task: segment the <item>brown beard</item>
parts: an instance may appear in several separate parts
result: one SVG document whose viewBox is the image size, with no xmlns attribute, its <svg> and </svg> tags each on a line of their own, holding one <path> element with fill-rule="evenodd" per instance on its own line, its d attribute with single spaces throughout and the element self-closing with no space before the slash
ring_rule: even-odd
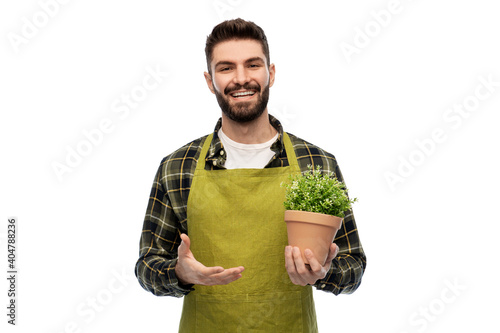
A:
<svg viewBox="0 0 500 333">
<path fill-rule="evenodd" d="M 217 89 L 214 89 L 217 100 L 222 111 L 228 118 L 236 122 L 243 123 L 249 122 L 254 120 L 261 116 L 266 108 L 268 103 L 269 95 L 269 84 L 264 89 L 259 96 L 257 103 L 252 107 L 250 106 L 251 102 L 239 102 L 237 106 L 231 106 L 228 101 L 229 97 L 227 98 L 217 91 Z M 224 90 L 224 95 L 228 95 L 231 91 L 235 91 L 243 88 L 248 90 L 255 88 L 250 86 L 246 84 L 245 85 L 236 87 L 228 91 L 228 89 Z"/>
</svg>

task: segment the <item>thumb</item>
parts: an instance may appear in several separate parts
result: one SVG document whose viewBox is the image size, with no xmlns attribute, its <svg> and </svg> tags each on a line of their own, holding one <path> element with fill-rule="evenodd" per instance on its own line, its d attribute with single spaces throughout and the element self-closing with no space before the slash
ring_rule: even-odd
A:
<svg viewBox="0 0 500 333">
<path fill-rule="evenodd" d="M 181 236 L 181 240 L 182 240 L 178 250 L 179 254 L 185 255 L 189 253 L 190 251 L 190 240 L 188 236 L 186 234 L 182 233 Z"/>
<path fill-rule="evenodd" d="M 337 244 L 333 243 L 330 246 L 329 253 L 328 257 L 325 263 L 325 265 L 329 265 L 331 262 L 337 255 L 339 251 L 339 248 Z M 333 248 L 333 252 L 332 250 Z"/>
</svg>

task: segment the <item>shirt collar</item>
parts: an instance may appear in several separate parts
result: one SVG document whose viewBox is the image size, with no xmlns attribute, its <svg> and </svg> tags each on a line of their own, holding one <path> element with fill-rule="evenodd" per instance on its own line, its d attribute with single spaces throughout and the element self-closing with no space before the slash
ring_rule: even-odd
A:
<svg viewBox="0 0 500 333">
<path fill-rule="evenodd" d="M 226 154 L 224 150 L 223 146 L 218 135 L 218 132 L 222 126 L 222 118 L 219 118 L 214 130 L 211 144 L 207 153 L 206 163 L 214 167 L 223 168 L 226 160 Z M 276 153 L 277 158 L 281 157 L 284 149 L 283 136 L 283 129 L 281 124 L 278 119 L 271 115 L 269 115 L 269 119 L 270 123 L 277 131 L 279 135 L 277 140 L 271 145 L 271 150 Z"/>
</svg>

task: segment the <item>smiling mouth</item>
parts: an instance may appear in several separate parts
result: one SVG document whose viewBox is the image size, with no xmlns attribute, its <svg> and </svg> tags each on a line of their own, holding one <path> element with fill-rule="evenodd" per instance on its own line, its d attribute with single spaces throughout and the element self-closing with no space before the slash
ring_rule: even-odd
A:
<svg viewBox="0 0 500 333">
<path fill-rule="evenodd" d="M 257 92 L 253 91 L 240 91 L 238 92 L 230 93 L 230 97 L 231 96 L 234 98 L 242 98 L 252 96 Z"/>
</svg>

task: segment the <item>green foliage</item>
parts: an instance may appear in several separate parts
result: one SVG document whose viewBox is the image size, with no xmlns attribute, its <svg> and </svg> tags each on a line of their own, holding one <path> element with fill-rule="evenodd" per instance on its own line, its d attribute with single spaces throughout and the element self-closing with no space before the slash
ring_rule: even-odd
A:
<svg viewBox="0 0 500 333">
<path fill-rule="evenodd" d="M 310 164 L 307 171 L 300 175 L 290 176 L 290 182 L 281 184 L 286 190 L 286 196 L 284 204 L 286 210 L 293 210 L 306 211 L 326 214 L 340 217 L 344 217 L 344 212 L 351 208 L 351 204 L 357 201 L 357 198 L 350 200 L 347 195 L 347 189 L 343 183 L 337 180 L 332 173 L 322 173 L 321 166 L 317 166 L 315 170 Z"/>
</svg>

